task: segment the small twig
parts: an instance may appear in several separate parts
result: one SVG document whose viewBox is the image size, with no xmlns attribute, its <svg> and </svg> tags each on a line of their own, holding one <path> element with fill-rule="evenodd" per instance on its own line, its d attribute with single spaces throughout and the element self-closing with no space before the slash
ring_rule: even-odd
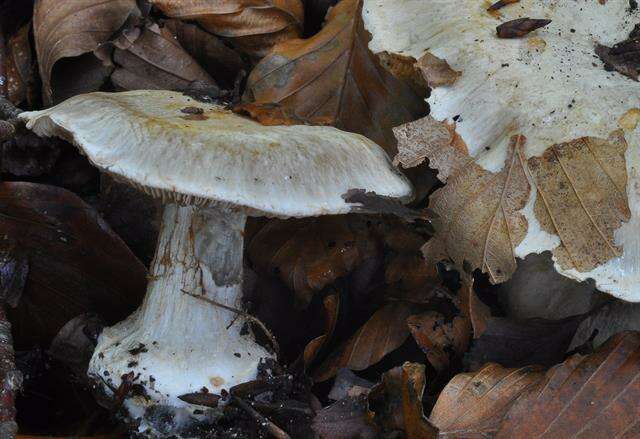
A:
<svg viewBox="0 0 640 439">
<path fill-rule="evenodd" d="M 211 304 L 235 313 L 245 318 L 258 326 L 263 332 L 267 337 L 272 345 L 276 354 L 280 354 L 279 345 L 276 340 L 275 337 L 267 327 L 257 318 L 244 311 L 218 302 L 212 299 L 186 291 L 185 289 L 180 290 L 185 294 L 194 298 L 199 299 Z"/>
<path fill-rule="evenodd" d="M 235 396 L 231 396 L 230 403 L 235 405 L 249 414 L 253 418 L 254 418 L 259 425 L 267 430 L 267 432 L 277 439 L 290 439 L 290 436 L 283 430 L 267 418 L 262 415 L 256 410 L 248 403 L 242 399 Z"/>
</svg>

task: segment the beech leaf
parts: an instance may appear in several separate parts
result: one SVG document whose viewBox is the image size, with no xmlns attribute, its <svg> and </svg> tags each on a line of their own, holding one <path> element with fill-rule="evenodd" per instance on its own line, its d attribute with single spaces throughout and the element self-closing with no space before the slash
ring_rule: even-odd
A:
<svg viewBox="0 0 640 439">
<path fill-rule="evenodd" d="M 255 57 L 262 57 L 277 43 L 301 36 L 304 18 L 304 12 L 301 0 L 150 0 L 150 2 L 169 17 L 185 20 L 195 20 L 206 30 L 216 35 L 230 39 L 238 48 Z"/>
<path fill-rule="evenodd" d="M 72 193 L 56 187 L 30 183 L 5 183 L 0 184 L 0 223 L 4 234 L 16 242 L 28 259 L 29 268 L 24 291 L 16 309 L 8 309 L 18 349 L 31 348 L 35 345 L 46 346 L 70 319 L 85 312 L 97 312 L 109 323 L 114 323 L 130 314 L 139 303 L 145 290 L 146 280 L 146 269 L 135 257 L 122 241 L 97 214 L 93 209 Z"/>
<path fill-rule="evenodd" d="M 38 0 L 35 5 L 33 19 L 34 35 L 41 79 L 43 83 L 43 98 L 46 104 L 57 102 L 79 93 L 98 90 L 111 72 L 110 68 L 106 67 L 91 53 L 108 40 L 125 22 L 130 15 L 138 13 L 135 0 L 108 0 L 104 1 L 88 0 L 61 1 L 56 0 Z M 59 68 L 58 72 L 53 71 L 56 64 L 66 58 L 76 58 L 72 61 L 66 60 Z"/>
<path fill-rule="evenodd" d="M 414 306 L 401 302 L 394 302 L 386 305 L 375 313 L 372 317 L 315 369 L 312 375 L 316 381 L 324 381 L 332 377 L 343 367 L 353 370 L 363 370 L 376 363 L 389 353 L 398 348 L 403 344 L 409 335 L 409 330 L 406 324 L 406 319 L 415 311 Z"/>
<path fill-rule="evenodd" d="M 244 101 L 257 104 L 278 104 L 288 110 L 296 118 L 315 124 L 330 124 L 345 130 L 362 134 L 383 146 L 391 153 L 395 150 L 395 141 L 391 132 L 392 127 L 417 118 L 427 112 L 423 99 L 383 68 L 368 47 L 369 35 L 365 30 L 361 14 L 363 0 L 343 0 L 328 12 L 325 28 L 311 38 L 291 40 L 280 44 L 256 66 L 249 76 Z"/>
</svg>

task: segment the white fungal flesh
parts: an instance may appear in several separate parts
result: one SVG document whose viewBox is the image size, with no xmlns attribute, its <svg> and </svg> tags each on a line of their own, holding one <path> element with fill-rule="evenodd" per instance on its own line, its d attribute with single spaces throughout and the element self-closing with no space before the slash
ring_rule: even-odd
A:
<svg viewBox="0 0 640 439">
<path fill-rule="evenodd" d="M 626 187 L 632 218 L 615 232 L 615 243 L 623 247 L 623 255 L 613 259 L 589 272 L 562 269 L 557 263 L 555 268 L 564 275 L 579 280 L 594 278 L 598 288 L 627 301 L 640 301 L 640 177 L 638 173 L 640 136 L 636 127 L 640 102 L 640 84 L 618 73 L 606 71 L 594 51 L 596 43 L 610 46 L 627 38 L 636 23 L 640 22 L 640 11 L 629 11 L 629 2 L 621 0 L 610 0 L 603 4 L 595 0 L 524 0 L 500 9 L 498 18 L 486 12 L 491 1 L 469 0 L 365 0 L 364 15 L 366 26 L 373 36 L 370 46 L 374 52 L 386 51 L 419 57 L 427 50 L 446 61 L 463 74 L 454 85 L 434 88 L 429 99 L 432 116 L 438 120 L 451 120 L 457 115 L 457 129 L 477 162 L 487 170 L 496 171 L 503 166 L 509 140 L 512 135 L 523 134 L 528 138 L 525 154 L 529 157 L 540 154 L 551 145 L 586 136 L 608 137 L 612 131 L 623 127 L 628 145 L 626 156 L 628 183 Z M 523 212 L 528 222 L 528 231 L 524 241 L 515 249 L 518 257 L 554 249 L 559 243 L 559 237 L 542 231 L 533 211 L 537 193 L 534 189 Z M 496 37 L 496 26 L 509 20 L 524 17 L 552 20 L 551 24 L 522 38 L 500 39 Z"/>
<path fill-rule="evenodd" d="M 242 213 L 215 208 L 181 207 L 170 203 L 165 208 L 156 254 L 152 266 L 147 294 L 141 308 L 127 319 L 103 331 L 90 363 L 89 375 L 108 384 L 107 388 L 118 389 L 124 374 L 134 372 L 135 383 L 143 386 L 147 397 L 133 397 L 125 403 L 131 413 L 143 413 L 145 407 L 159 405 L 190 410 L 204 407 L 192 406 L 177 398 L 181 395 L 206 391 L 220 395 L 222 390 L 255 379 L 260 360 L 274 357 L 266 349 L 256 343 L 251 332 L 245 325 L 248 320 L 234 312 L 193 296 L 194 295 L 237 309 L 241 309 L 243 232 L 246 216 Z"/>
<path fill-rule="evenodd" d="M 298 217 L 348 213 L 352 207 L 341 198 L 350 189 L 365 189 L 381 195 L 405 199 L 411 197 L 412 189 L 405 177 L 394 168 L 386 154 L 378 145 L 363 136 L 329 127 L 305 126 L 265 126 L 214 105 L 202 103 L 178 92 L 145 90 L 119 93 L 93 93 L 76 96 L 52 108 L 20 115 L 30 129 L 42 136 L 58 136 L 70 140 L 80 148 L 96 166 L 124 179 L 154 195 L 185 204 L 202 204 L 214 200 L 246 207 L 271 216 Z"/>
</svg>

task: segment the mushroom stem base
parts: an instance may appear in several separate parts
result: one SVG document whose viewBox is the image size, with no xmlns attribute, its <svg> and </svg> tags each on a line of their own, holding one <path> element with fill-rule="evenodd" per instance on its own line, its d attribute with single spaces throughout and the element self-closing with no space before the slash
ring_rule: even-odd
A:
<svg viewBox="0 0 640 439">
<path fill-rule="evenodd" d="M 118 394 L 117 389 L 129 382 L 136 391 L 127 395 L 124 404 L 133 419 L 140 417 L 144 421 L 157 416 L 159 406 L 173 408 L 174 423 L 169 423 L 163 434 L 175 434 L 176 425 L 200 418 L 207 408 L 190 404 L 179 398 L 192 393 L 220 394 L 222 390 L 255 378 L 260 361 L 274 356 L 256 342 L 244 318 L 227 308 L 241 309 L 243 231 L 246 218 L 245 214 L 220 208 L 201 208 L 169 204 L 164 208 L 163 220 L 146 296 L 142 306 L 127 319 L 103 331 L 89 366 L 89 375 L 103 383 L 108 393 Z M 226 306 L 215 306 L 212 302 Z"/>
</svg>

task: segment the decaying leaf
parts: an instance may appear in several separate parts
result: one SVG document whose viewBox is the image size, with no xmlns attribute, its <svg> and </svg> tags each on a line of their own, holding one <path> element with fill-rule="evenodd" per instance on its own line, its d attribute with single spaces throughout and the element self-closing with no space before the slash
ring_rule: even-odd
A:
<svg viewBox="0 0 640 439">
<path fill-rule="evenodd" d="M 39 0 L 35 6 L 33 18 L 34 35 L 40 72 L 43 84 L 43 99 L 47 105 L 80 93 L 99 89 L 110 73 L 112 69 L 103 65 L 92 53 L 101 44 L 109 40 L 114 33 L 122 26 L 130 15 L 138 13 L 135 0 L 108 0 L 104 1 L 88 0 L 61 1 L 56 0 Z"/>
<path fill-rule="evenodd" d="M 535 214 L 543 229 L 560 237 L 561 245 L 552 251 L 556 260 L 563 268 L 587 272 L 622 254 L 621 248 L 614 243 L 614 231 L 630 218 L 626 187 L 627 175 L 624 155 L 627 145 L 622 130 L 617 130 L 607 139 L 587 137 L 552 146 L 540 157 L 533 157 L 528 160 L 528 167 L 534 180 L 539 195 L 536 201 Z"/>
<path fill-rule="evenodd" d="M 326 358 L 313 372 L 312 376 L 317 381 L 324 381 L 334 376 L 343 367 L 353 370 L 363 370 L 376 363 L 389 353 L 402 345 L 409 335 L 409 330 L 406 324 L 407 317 L 415 313 L 415 306 L 401 302 L 392 302 L 379 310 L 353 335 Z"/>
<path fill-rule="evenodd" d="M 456 82 L 461 73 L 452 69 L 446 61 L 437 57 L 427 51 L 417 62 L 416 66 L 422 74 L 427 84 L 430 88 L 451 85 Z"/>
<path fill-rule="evenodd" d="M 527 389 L 534 386 L 543 377 L 543 373 L 538 368 L 526 367 L 519 369 L 507 369 L 497 364 L 487 364 L 480 370 L 474 373 L 460 374 L 454 377 L 442 391 L 429 417 L 430 422 L 440 430 L 439 438 L 474 438 L 493 437 L 498 428 L 503 417 L 517 398 Z"/>
<path fill-rule="evenodd" d="M 497 434 L 497 438 L 521 438 L 542 437 L 584 438 L 611 437 L 631 438 L 640 435 L 640 422 L 635 414 L 640 402 L 640 335 L 636 332 L 624 332 L 613 337 L 595 353 L 586 357 L 574 356 L 563 363 L 550 369 L 539 383 L 522 394 L 509 410 Z"/>
<path fill-rule="evenodd" d="M 326 313 L 325 322 L 325 333 L 322 335 L 315 338 L 308 343 L 303 352 L 303 358 L 305 367 L 309 367 L 317 357 L 321 350 L 332 337 L 336 326 L 339 312 L 339 298 L 337 294 L 333 294 L 325 297 L 323 302 Z"/>
<path fill-rule="evenodd" d="M 396 198 L 381 196 L 373 192 L 368 192 L 362 189 L 352 189 L 341 196 L 349 203 L 353 204 L 353 211 L 361 213 L 388 214 L 394 215 L 406 221 L 411 222 L 421 219 L 426 221 L 437 218 L 436 214 L 429 209 L 417 210 L 406 207 L 401 201 Z"/>
<path fill-rule="evenodd" d="M 113 54 L 113 60 L 117 67 L 111 75 L 111 80 L 116 88 L 120 90 L 156 89 L 182 90 L 187 89 L 195 80 L 207 85 L 215 85 L 215 81 L 181 46 L 174 35 L 166 28 L 160 28 L 157 24 L 146 22 L 126 29 L 112 42 L 115 47 Z"/>
<path fill-rule="evenodd" d="M 435 311 L 428 311 L 421 314 L 413 315 L 407 318 L 407 323 L 413 337 L 418 345 L 425 353 L 429 362 L 439 372 L 444 372 L 451 362 L 452 358 L 456 357 L 460 358 L 466 349 L 469 339 L 468 325 L 463 317 L 456 316 L 450 321 L 446 321 L 443 315 Z"/>
<path fill-rule="evenodd" d="M 89 311 L 97 312 L 108 322 L 114 322 L 123 318 L 135 309 L 144 293 L 146 281 L 146 270 L 119 238 L 109 228 L 94 210 L 72 193 L 56 187 L 27 183 L 5 183 L 0 184 L 0 222 L 4 234 L 16 241 L 18 246 L 24 250 L 29 262 L 29 270 L 25 290 L 17 308 L 9 311 L 17 349 L 31 348 L 35 345 L 46 346 L 58 332 L 71 318 Z"/>
<path fill-rule="evenodd" d="M 523 192 L 515 206 L 516 229 L 498 254 L 486 253 L 492 262 L 468 258 L 468 249 L 484 248 L 476 227 L 444 228 L 453 232 L 465 251 L 449 242 L 453 235 L 434 240 L 427 248 L 440 258 L 445 253 L 460 267 L 467 258 L 469 268 L 483 268 L 495 282 L 506 280 L 513 271 L 515 258 L 555 249 L 555 268 L 563 275 L 580 281 L 593 278 L 597 288 L 626 300 L 639 300 L 640 272 L 637 268 L 640 249 L 637 231 L 640 226 L 638 183 L 640 132 L 635 128 L 640 101 L 640 85 L 621 75 L 607 72 L 594 53 L 594 42 L 609 46 L 626 39 L 640 20 L 640 11 L 624 2 L 590 2 L 578 8 L 567 2 L 524 2 L 500 9 L 503 23 L 529 16 L 552 20 L 552 24 L 516 40 L 498 38 L 495 33 L 496 19 L 474 0 L 451 2 L 396 2 L 392 0 L 381 0 L 366 6 L 365 19 L 372 36 L 371 49 L 417 57 L 426 49 L 463 73 L 454 84 L 433 89 L 428 99 L 433 119 L 448 124 L 455 120 L 455 132 L 468 151 L 468 156 L 461 157 L 448 147 L 449 154 L 430 154 L 430 164 L 451 187 L 469 179 L 452 179 L 450 175 L 460 159 L 473 160 L 478 170 L 496 176 L 504 176 L 512 162 L 512 136 L 524 136 L 527 140 L 519 155 L 523 170 L 516 173 L 527 177 L 531 190 Z M 468 215 L 458 215 L 454 208 L 482 198 L 486 186 L 479 184 L 475 187 L 439 190 L 432 197 L 431 207 L 438 212 L 438 204 L 446 203 L 456 227 L 468 218 L 479 219 L 487 229 L 491 221 L 467 210 Z M 419 162 L 426 154 L 415 140 L 397 160 L 401 163 Z M 437 131 L 425 134 L 425 143 L 452 145 L 453 139 L 442 125 Z M 535 174 L 543 171 L 549 178 L 539 182 Z M 491 267 L 497 258 L 499 267 Z"/>
<path fill-rule="evenodd" d="M 378 436 L 376 427 L 369 417 L 367 405 L 367 396 L 363 394 L 358 396 L 350 396 L 322 409 L 317 414 L 313 421 L 312 428 L 322 439 L 376 439 Z"/>
<path fill-rule="evenodd" d="M 35 64 L 32 58 L 31 44 L 29 38 L 30 25 L 23 25 L 15 35 L 10 38 L 7 44 L 6 57 L 7 96 L 12 103 L 19 105 L 25 101 L 30 103 L 34 99 L 33 92 L 35 77 Z"/>
<path fill-rule="evenodd" d="M 388 434 L 395 432 L 402 431 L 407 439 L 436 439 L 438 430 L 431 425 L 423 413 L 422 398 L 425 386 L 425 365 L 407 362 L 401 366 L 390 370 L 383 375 L 382 383 L 372 390 L 370 396 L 370 405 L 375 412 L 375 421 L 381 425 L 384 432 Z"/>
<path fill-rule="evenodd" d="M 258 233 L 250 242 L 248 248 L 249 257 L 258 271 L 279 277 L 289 288 L 295 292 L 298 303 L 306 306 L 314 294 L 339 278 L 344 277 L 369 258 L 374 257 L 378 251 L 378 244 L 369 233 L 360 218 L 348 216 L 285 220 L 273 220 Z"/>
<path fill-rule="evenodd" d="M 639 52 L 640 42 L 640 25 L 636 25 L 630 34 L 628 38 L 609 47 L 601 44 L 596 44 L 595 52 L 605 64 L 605 68 L 619 72 L 619 73 L 637 81 L 640 68 L 640 56 Z"/>
<path fill-rule="evenodd" d="M 203 30 L 195 24 L 186 23 L 179 20 L 167 20 L 164 25 L 175 37 L 180 45 L 200 64 L 205 71 L 215 79 L 223 88 L 232 89 L 239 74 L 244 70 L 248 71 L 248 67 L 238 53 L 228 47 L 217 37 Z"/>
<path fill-rule="evenodd" d="M 382 66 L 392 73 L 396 77 L 410 86 L 417 96 L 426 97 L 428 91 L 428 87 L 424 77 L 420 70 L 415 58 L 411 57 L 384 51 L 376 54 Z"/>
<path fill-rule="evenodd" d="M 590 341 L 593 346 L 597 348 L 614 335 L 623 331 L 640 331 L 640 304 L 626 302 L 619 300 L 612 300 L 595 312 L 590 314 L 582 323 L 579 327 L 570 345 L 569 350 L 576 348 Z"/>
<path fill-rule="evenodd" d="M 154 5 L 169 17 L 185 20 L 195 20 L 208 31 L 216 35 L 230 39 L 237 47 L 255 57 L 263 57 L 275 44 L 300 36 L 302 31 L 304 16 L 303 6 L 301 0 L 220 0 L 216 1 L 200 0 L 149 0 Z"/>
<path fill-rule="evenodd" d="M 363 0 L 343 0 L 329 11 L 325 27 L 317 34 L 306 40 L 292 40 L 280 44 L 254 68 L 248 79 L 244 100 L 258 104 L 279 104 L 290 112 L 295 118 L 321 124 L 330 124 L 345 130 L 362 134 L 383 146 L 391 153 L 395 150 L 395 141 L 390 131 L 392 127 L 417 118 L 426 112 L 425 102 L 408 87 L 383 68 L 368 47 L 369 36 L 364 27 L 361 14 Z"/>
<path fill-rule="evenodd" d="M 422 149 L 421 154 L 429 158 L 432 165 L 436 167 L 441 163 L 439 178 L 446 179 L 447 185 L 431 195 L 431 207 L 440 218 L 440 225 L 434 238 L 427 242 L 423 250 L 428 261 L 436 262 L 449 256 L 461 269 L 468 265 L 467 271 L 478 268 L 489 275 L 492 282 L 497 283 L 507 280 L 516 268 L 515 249 L 525 236 L 527 228 L 527 221 L 518 211 L 524 207 L 529 197 L 530 186 L 525 173 L 523 151 L 525 140 L 522 136 L 513 136 L 504 168 L 498 173 L 487 172 L 467 155 L 451 145 L 452 136 L 444 123 L 438 124 L 429 117 L 394 129 L 398 138 L 400 150 L 411 150 L 417 143 Z"/>
</svg>

